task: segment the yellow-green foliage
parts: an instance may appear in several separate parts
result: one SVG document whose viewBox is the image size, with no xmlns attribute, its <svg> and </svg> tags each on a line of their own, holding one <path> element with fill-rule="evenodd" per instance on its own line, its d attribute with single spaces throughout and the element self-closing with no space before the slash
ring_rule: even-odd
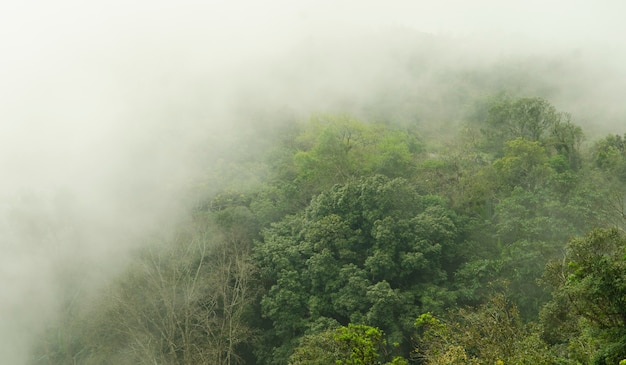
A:
<svg viewBox="0 0 626 365">
<path fill-rule="evenodd" d="M 457 364 L 557 364 L 556 360 L 549 352 L 546 344 L 539 338 L 531 333 L 522 323 L 516 308 L 503 294 L 497 294 L 492 296 L 488 302 L 475 309 L 461 309 L 451 314 L 450 319 L 444 322 L 428 313 L 421 315 L 415 323 L 419 333 L 416 354 L 426 364 L 432 365 Z"/>
</svg>

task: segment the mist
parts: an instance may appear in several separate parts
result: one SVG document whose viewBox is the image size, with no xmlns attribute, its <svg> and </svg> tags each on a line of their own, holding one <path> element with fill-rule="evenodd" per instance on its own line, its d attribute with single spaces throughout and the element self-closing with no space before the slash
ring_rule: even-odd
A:
<svg viewBox="0 0 626 365">
<path fill-rule="evenodd" d="M 537 90 L 512 90 L 520 94 L 543 94 L 592 134 L 623 133 L 626 110 L 620 95 L 626 84 L 624 25 L 619 17 L 626 9 L 622 2 L 540 1 L 411 1 L 265 2 L 239 1 L 112 1 L 97 3 L 64 0 L 55 2 L 25 1 L 0 4 L 0 249 L 0 361 L 9 364 L 25 364 L 32 339 L 59 313 L 68 290 L 94 292 L 124 267 L 132 250 L 148 242 L 148 237 L 166 235 L 188 214 L 198 182 L 209 183 L 202 194 L 218 191 L 220 178 L 211 175 L 215 165 L 243 151 L 252 154 L 261 147 L 254 142 L 255 131 L 272 128 L 271 118 L 282 113 L 295 121 L 316 112 L 347 112 L 367 118 L 405 117 L 416 103 L 441 103 L 441 113 L 427 115 L 434 123 L 457 122 L 464 111 L 447 111 L 442 98 L 451 96 L 456 84 L 442 82 L 444 74 L 456 75 L 476 69 L 488 76 L 490 68 L 535 66 L 531 76 L 544 82 Z M 372 112 L 372 104 L 384 99 L 383 110 Z"/>
</svg>

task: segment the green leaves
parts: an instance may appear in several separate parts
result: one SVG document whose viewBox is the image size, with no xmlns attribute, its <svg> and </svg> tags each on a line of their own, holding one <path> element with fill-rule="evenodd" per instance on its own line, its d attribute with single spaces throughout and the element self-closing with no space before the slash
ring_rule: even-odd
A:
<svg viewBox="0 0 626 365">
<path fill-rule="evenodd" d="M 591 230 L 585 237 L 575 238 L 568 242 L 565 257 L 561 260 L 551 262 L 547 267 L 544 280 L 554 288 L 553 298 L 542 314 L 542 319 L 546 326 L 547 332 L 556 332 L 560 328 L 571 326 L 573 321 L 579 336 L 585 336 L 585 327 L 596 330 L 595 338 L 600 340 L 593 356 L 591 351 L 587 351 L 590 357 L 586 361 L 595 357 L 595 364 L 612 364 L 626 356 L 626 348 L 623 341 L 626 336 L 624 329 L 626 325 L 626 262 L 623 257 L 626 250 L 626 234 L 616 229 L 597 229 Z"/>
<path fill-rule="evenodd" d="M 626 181 L 626 138 L 619 135 L 609 135 L 604 138 L 596 142 L 593 149 L 594 159 L 595 165 L 604 171 L 611 172 L 622 182 Z"/>
<path fill-rule="evenodd" d="M 273 171 L 283 188 L 292 187 L 284 193 L 291 193 L 290 199 L 308 203 L 313 196 L 337 184 L 343 184 L 352 179 L 379 174 L 391 177 L 410 177 L 414 175 L 417 156 L 422 152 L 423 148 L 418 135 L 386 125 L 371 124 L 363 122 L 347 115 L 316 115 L 311 118 L 289 147 L 288 151 L 281 150 L 281 163 L 274 166 Z"/>
<path fill-rule="evenodd" d="M 445 320 L 435 317 L 430 313 L 421 314 L 415 321 L 415 325 L 418 331 L 418 346 L 416 350 L 417 356 L 427 364 L 556 364 L 557 360 L 549 351 L 547 345 L 532 332 L 530 328 L 524 325 L 515 305 L 507 297 L 500 293 L 496 293 L 491 296 L 487 302 L 476 308 L 466 308 L 451 312 Z"/>
<path fill-rule="evenodd" d="M 623 259 L 626 248 L 626 235 L 615 229 L 604 230 L 597 229 L 592 231 L 584 238 L 575 239 L 569 242 L 567 252 L 568 268 L 574 276 L 568 276 L 565 282 L 561 284 L 564 290 L 573 294 L 571 298 L 579 313 L 602 327 L 614 327 L 626 325 L 626 263 Z"/>
<path fill-rule="evenodd" d="M 386 343 L 383 339 L 383 332 L 377 328 L 364 325 L 359 325 L 349 324 L 348 326 L 339 328 L 335 334 L 334 339 L 344 351 L 350 354 L 348 358 L 335 360 L 337 365 L 374 365 L 378 363 L 379 356 L 378 347 Z"/>
<path fill-rule="evenodd" d="M 404 317 L 420 308 L 422 295 L 427 294 L 434 298 L 444 298 L 424 289 L 444 285 L 447 276 L 442 265 L 446 253 L 454 248 L 459 234 L 455 215 L 443 206 L 443 199 L 417 194 L 412 185 L 404 179 L 391 179 L 379 175 L 335 186 L 316 197 L 302 214 L 287 218 L 264 232 L 264 241 L 257 243 L 256 252 L 269 289 L 262 302 L 263 315 L 272 321 L 274 339 L 267 339 L 279 347 L 285 346 L 290 338 L 304 334 L 307 326 L 321 317 L 333 318 L 342 324 L 363 323 L 379 326 L 400 340 L 408 335 Z"/>
<path fill-rule="evenodd" d="M 350 324 L 338 328 L 304 336 L 299 345 L 289 359 L 289 365 L 372 365 L 381 364 L 384 357 L 382 352 L 387 343 L 383 332 L 378 328 L 365 325 Z M 408 365 L 402 357 L 394 357 L 391 362 L 386 362 L 385 365 Z"/>
<path fill-rule="evenodd" d="M 560 149 L 575 148 L 578 136 L 578 131 L 569 127 L 569 115 L 557 112 L 555 108 L 546 100 L 538 97 L 513 99 L 506 96 L 493 102 L 489 108 L 488 117 L 481 130 L 484 137 L 483 148 L 497 155 L 501 153 L 505 142 L 516 139 L 522 139 L 532 142 L 539 142 L 545 145 L 550 139 L 557 141 Z"/>
<path fill-rule="evenodd" d="M 494 162 L 494 166 L 501 181 L 509 186 L 520 186 L 526 189 L 533 189 L 539 187 L 545 183 L 548 177 L 552 173 L 545 150 L 539 143 L 526 140 L 522 138 L 518 138 L 505 142 L 505 156 Z"/>
</svg>

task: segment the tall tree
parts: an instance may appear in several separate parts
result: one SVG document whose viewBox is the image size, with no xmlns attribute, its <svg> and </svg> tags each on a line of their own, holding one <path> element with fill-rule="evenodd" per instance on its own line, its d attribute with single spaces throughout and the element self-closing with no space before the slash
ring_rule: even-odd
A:
<svg viewBox="0 0 626 365">
<path fill-rule="evenodd" d="M 495 293 L 484 303 L 476 308 L 463 308 L 449 313 L 448 318 L 444 320 L 435 317 L 429 313 L 422 314 L 416 319 L 415 324 L 418 330 L 416 356 L 422 363 L 430 365 L 459 364 L 559 364 L 558 360 L 549 350 L 547 344 L 537 337 L 528 326 L 524 325 L 515 305 L 503 293 Z"/>
<path fill-rule="evenodd" d="M 291 339 L 301 336 L 320 318 L 331 318 L 343 325 L 350 323 L 363 323 L 384 329 L 394 342 L 406 343 L 406 337 L 411 330 L 411 319 L 421 309 L 437 310 L 454 300 L 446 290 L 447 279 L 456 268 L 452 252 L 462 245 L 459 225 L 456 216 L 448 209 L 441 198 L 417 194 L 412 184 L 402 179 L 390 179 L 379 175 L 336 186 L 316 197 L 303 214 L 287 218 L 264 232 L 264 240 L 255 247 L 256 258 L 268 290 L 262 301 L 263 314 L 272 321 L 272 328 L 265 333 L 265 340 L 277 348 L 270 356 L 276 364 L 285 362 L 277 354 L 288 357 Z"/>
<path fill-rule="evenodd" d="M 554 260 L 547 266 L 544 280 L 554 288 L 552 301 L 546 307 L 542 316 L 547 329 L 546 335 L 554 342 L 568 340 L 576 338 L 576 333 L 569 332 L 566 340 L 558 333 L 572 324 L 570 318 L 578 318 L 573 328 L 582 337 L 586 328 L 594 331 L 599 346 L 583 360 L 595 364 L 615 364 L 626 356 L 626 234 L 616 228 L 608 229 L 597 228 L 589 232 L 586 236 L 572 239 L 568 242 L 565 257 L 561 260 Z"/>
</svg>

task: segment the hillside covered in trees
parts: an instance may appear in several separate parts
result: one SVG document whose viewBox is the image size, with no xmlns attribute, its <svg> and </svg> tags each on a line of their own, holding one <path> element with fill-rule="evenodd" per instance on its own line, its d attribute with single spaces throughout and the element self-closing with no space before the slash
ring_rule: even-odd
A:
<svg viewBox="0 0 626 365">
<path fill-rule="evenodd" d="M 367 365 L 504 364 L 613 365 L 626 363 L 626 76 L 626 2 L 457 0 L 427 1 L 404 0 L 128 1 L 2 1 L 0 17 L 0 365 Z"/>
<path fill-rule="evenodd" d="M 302 120 L 280 123 L 269 133 L 260 129 L 252 137 L 263 140 L 262 154 L 247 155 L 243 138 L 241 154 L 223 164 L 222 190 L 205 194 L 194 204 L 193 213 L 170 237 L 155 237 L 146 247 L 136 250 L 127 268 L 95 296 L 68 295 L 63 315 L 41 335 L 33 352 L 32 364 L 579 364 L 616 364 L 626 357 L 626 135 L 612 134 L 590 140 L 568 112 L 559 110 L 543 97 L 496 94 L 472 98 L 471 108 L 443 139 L 432 125 L 422 131 L 425 122 L 395 123 L 393 118 L 377 118 L 383 111 L 372 113 L 372 119 L 342 113 L 316 114 Z"/>
</svg>

